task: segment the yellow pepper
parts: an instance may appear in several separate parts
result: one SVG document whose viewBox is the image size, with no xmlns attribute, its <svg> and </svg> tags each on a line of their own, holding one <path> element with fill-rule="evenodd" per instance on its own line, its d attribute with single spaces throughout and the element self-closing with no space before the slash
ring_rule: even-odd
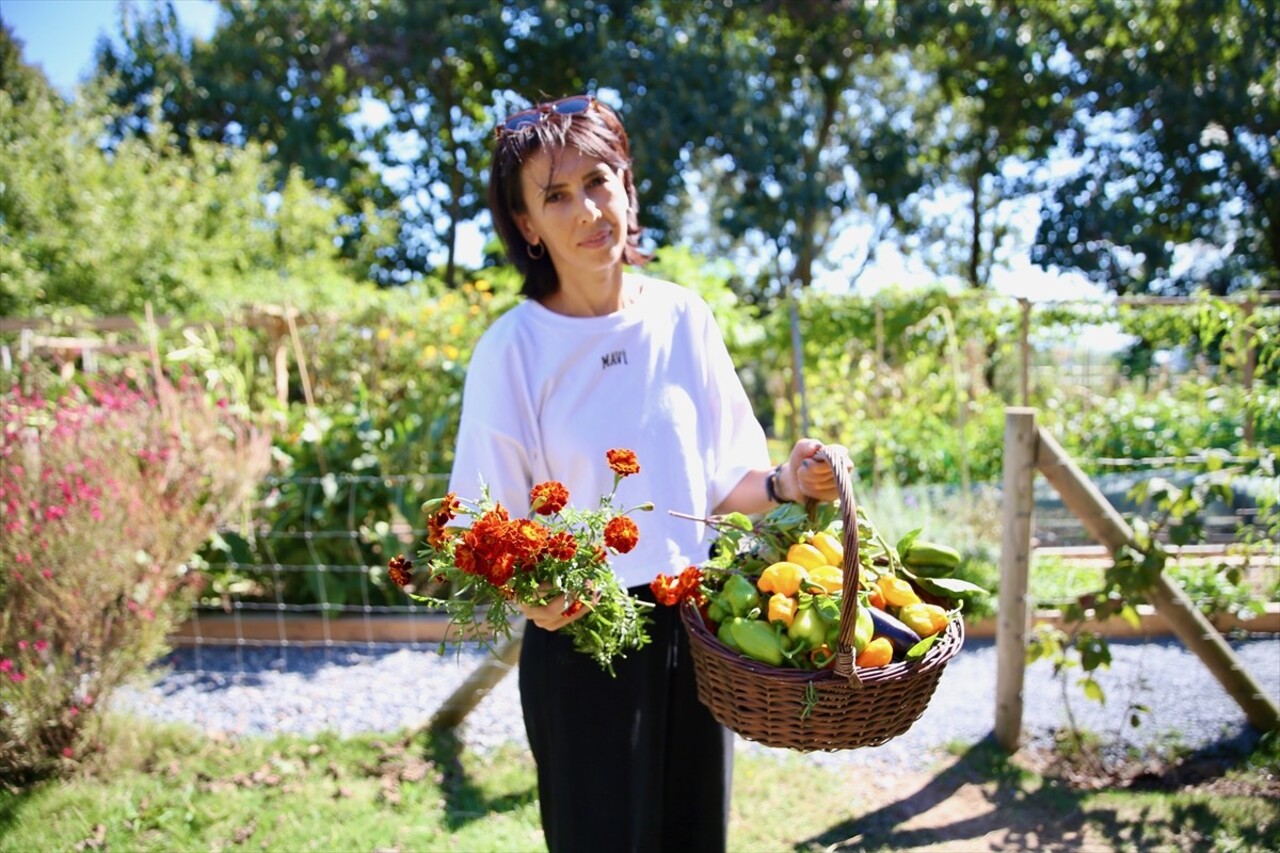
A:
<svg viewBox="0 0 1280 853">
<path fill-rule="evenodd" d="M 787 552 L 786 561 L 797 564 L 808 570 L 811 570 L 828 563 L 827 559 L 819 549 L 812 544 L 804 543 L 795 543 L 790 546 Z"/>
<path fill-rule="evenodd" d="M 785 626 L 790 627 L 795 619 L 798 603 L 796 599 L 781 593 L 775 593 L 769 599 L 768 606 L 767 621 L 771 623 L 781 621 Z"/>
<path fill-rule="evenodd" d="M 813 534 L 809 542 L 816 547 L 823 555 L 826 563 L 836 566 L 842 566 L 844 558 L 844 549 L 842 541 L 830 532 L 824 531 Z"/>
<path fill-rule="evenodd" d="M 901 578 L 890 575 L 884 575 L 879 578 L 877 583 L 883 595 L 886 604 L 892 607 L 900 607 L 921 602 L 919 596 L 907 581 Z"/>
<path fill-rule="evenodd" d="M 844 579 L 843 569 L 832 565 L 824 565 L 811 570 L 808 577 L 810 583 L 822 588 L 825 593 L 832 594 L 839 592 L 843 589 Z"/>
<path fill-rule="evenodd" d="M 945 609 L 938 605 L 925 603 L 917 603 L 903 606 L 899 613 L 899 619 L 923 638 L 933 635 L 945 629 L 950 619 Z"/>
<path fill-rule="evenodd" d="M 770 565 L 762 573 L 757 582 L 757 587 L 761 592 L 770 593 L 781 593 L 793 597 L 799 590 L 801 582 L 809 577 L 805 567 L 793 562 L 781 561 Z"/>
</svg>

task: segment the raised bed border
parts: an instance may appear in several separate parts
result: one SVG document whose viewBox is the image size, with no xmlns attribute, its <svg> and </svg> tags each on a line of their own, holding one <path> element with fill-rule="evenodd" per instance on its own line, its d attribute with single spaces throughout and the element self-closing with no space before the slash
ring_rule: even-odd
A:
<svg viewBox="0 0 1280 853">
<path fill-rule="evenodd" d="M 412 617 L 393 615 L 323 617 L 309 614 L 255 614 L 246 615 L 205 614 L 194 620 L 185 621 L 170 637 L 170 642 L 178 647 L 243 645 L 390 644 L 437 644 L 446 640 L 453 642 L 462 639 L 457 631 L 450 628 L 447 616 L 432 614 Z M 1172 633 L 1168 622 L 1149 605 L 1137 607 L 1140 622 L 1137 628 L 1117 617 L 1102 622 L 1088 621 L 1082 626 L 1114 639 L 1163 637 Z M 1242 617 L 1226 614 L 1214 617 L 1211 621 L 1223 633 L 1241 631 L 1252 634 L 1280 634 L 1280 603 L 1270 602 L 1262 615 Z M 995 636 L 996 618 L 989 617 L 966 624 L 966 636 L 989 639 Z M 1064 625 L 1061 610 L 1043 609 L 1032 614 L 1032 624 Z"/>
</svg>

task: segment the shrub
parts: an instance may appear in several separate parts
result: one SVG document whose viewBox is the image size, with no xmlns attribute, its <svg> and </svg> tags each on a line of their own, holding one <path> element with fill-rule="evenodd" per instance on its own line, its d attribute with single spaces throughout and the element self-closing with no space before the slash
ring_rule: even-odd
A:
<svg viewBox="0 0 1280 853">
<path fill-rule="evenodd" d="M 201 575 L 187 571 L 185 562 L 214 529 L 221 515 L 248 495 L 270 461 L 270 439 L 188 384 L 158 381 L 153 391 L 122 381 L 98 381 L 47 396 L 33 379 L 26 391 L 12 387 L 0 399 L 0 605 L 0 777 L 17 784 L 71 769 L 94 749 L 102 710 L 114 688 L 140 675 L 163 653 L 171 628 L 184 617 Z"/>
</svg>

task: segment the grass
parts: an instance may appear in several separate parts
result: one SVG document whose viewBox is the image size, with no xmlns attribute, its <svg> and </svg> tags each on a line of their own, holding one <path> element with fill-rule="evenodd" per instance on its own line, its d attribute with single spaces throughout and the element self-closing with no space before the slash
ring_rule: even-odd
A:
<svg viewBox="0 0 1280 853">
<path fill-rule="evenodd" d="M 448 737 L 371 736 L 219 740 L 202 737 L 185 728 L 114 717 L 110 722 L 109 748 L 94 770 L 76 778 L 0 794 L 0 851 L 63 850 L 199 851 L 244 850 L 419 850 L 536 851 L 544 849 L 539 824 L 534 769 L 526 751 L 514 746 L 485 754 L 472 753 Z M 889 776 L 853 766 L 823 767 L 802 754 L 740 750 L 736 760 L 730 847 L 736 851 L 855 849 L 968 849 L 985 839 L 1000 838 L 1009 846 L 1071 847 L 1087 841 L 1113 849 L 1180 849 L 1263 850 L 1280 848 L 1280 806 L 1274 794 L 1246 796 L 1203 790 L 1164 792 L 1080 791 L 1018 765 L 990 742 L 955 745 L 953 756 L 922 756 L 905 786 L 891 787 Z M 1253 765 L 1236 771 L 1253 780 L 1280 769 L 1280 759 L 1269 753 Z"/>
</svg>

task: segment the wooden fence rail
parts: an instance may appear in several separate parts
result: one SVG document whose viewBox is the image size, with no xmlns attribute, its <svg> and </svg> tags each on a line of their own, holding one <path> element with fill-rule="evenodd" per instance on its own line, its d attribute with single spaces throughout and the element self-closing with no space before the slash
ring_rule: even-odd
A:
<svg viewBox="0 0 1280 853">
<path fill-rule="evenodd" d="M 996 739 L 1009 753 L 1018 750 L 1021 740 L 1022 700 L 1029 619 L 1026 597 L 1029 556 L 1031 550 L 1032 482 L 1036 470 L 1043 474 L 1090 533 L 1113 555 L 1125 547 L 1136 547 L 1134 532 L 1050 434 L 1035 424 L 1035 409 L 1018 407 L 1006 409 L 1005 496 L 997 649 Z M 1200 659 L 1244 712 L 1250 724 L 1261 731 L 1280 731 L 1280 709 L 1245 668 L 1221 634 L 1198 609 L 1188 595 L 1162 572 L 1148 593 L 1155 609 L 1167 620 L 1176 637 Z"/>
</svg>

